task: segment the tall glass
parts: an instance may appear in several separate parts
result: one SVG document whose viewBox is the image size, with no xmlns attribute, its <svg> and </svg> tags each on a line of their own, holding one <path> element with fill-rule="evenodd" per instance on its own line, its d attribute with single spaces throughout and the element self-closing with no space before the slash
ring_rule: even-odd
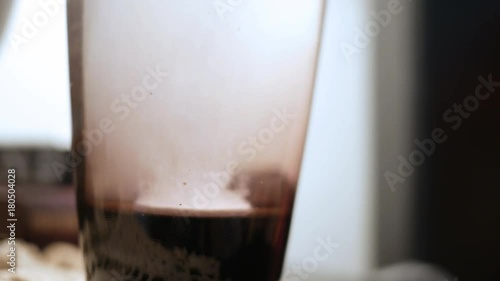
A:
<svg viewBox="0 0 500 281">
<path fill-rule="evenodd" d="M 79 222 L 88 280 L 249 280 L 274 281 L 280 278 L 305 139 L 319 43 L 324 0 L 140 0 L 68 0 L 71 87 L 74 133 L 72 157 L 77 166 Z"/>
</svg>

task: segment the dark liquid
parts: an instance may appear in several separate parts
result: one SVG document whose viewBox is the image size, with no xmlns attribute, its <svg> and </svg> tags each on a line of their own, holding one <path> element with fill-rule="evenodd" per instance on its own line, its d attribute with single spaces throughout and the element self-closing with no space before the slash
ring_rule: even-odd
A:
<svg viewBox="0 0 500 281">
<path fill-rule="evenodd" d="M 80 225 L 88 280 L 103 281 L 130 281 L 134 280 L 153 281 L 167 280 L 178 281 L 202 280 L 263 281 L 277 281 L 280 276 L 290 223 L 291 209 L 255 209 L 247 214 L 210 213 L 208 215 L 157 210 L 148 213 L 131 209 L 98 208 L 83 204 L 80 210 Z"/>
</svg>

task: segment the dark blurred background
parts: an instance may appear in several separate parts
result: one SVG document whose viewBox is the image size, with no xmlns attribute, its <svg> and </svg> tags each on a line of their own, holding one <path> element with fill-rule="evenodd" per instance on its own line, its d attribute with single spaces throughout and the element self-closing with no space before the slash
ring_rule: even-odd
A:
<svg viewBox="0 0 500 281">
<path fill-rule="evenodd" d="M 492 76 L 494 81 L 500 82 L 500 2 L 492 0 L 474 1 L 423 1 L 422 36 L 423 42 L 419 57 L 420 89 L 422 95 L 417 98 L 418 118 L 421 122 L 418 131 L 421 136 L 429 135 L 435 127 L 445 128 L 450 138 L 438 147 L 418 175 L 419 192 L 417 198 L 416 257 L 442 265 L 463 280 L 500 280 L 500 89 L 498 85 L 489 98 L 479 102 L 477 109 L 469 112 L 464 106 L 465 114 L 460 118 L 462 123 L 458 128 L 458 119 L 447 123 L 442 114 L 455 104 L 469 103 L 469 109 L 475 109 L 474 102 L 469 96 L 474 96 L 479 83 L 478 77 Z M 488 93 L 487 88 L 483 87 L 480 93 Z M 457 125 L 454 131 L 450 126 Z"/>
</svg>

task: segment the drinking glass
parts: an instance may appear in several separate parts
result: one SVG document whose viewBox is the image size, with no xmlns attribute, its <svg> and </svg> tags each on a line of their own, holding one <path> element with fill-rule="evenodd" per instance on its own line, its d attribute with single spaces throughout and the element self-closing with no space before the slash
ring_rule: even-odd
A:
<svg viewBox="0 0 500 281">
<path fill-rule="evenodd" d="M 76 169 L 80 238 L 84 253 L 87 280 L 232 280 L 275 281 L 280 278 L 305 140 L 322 24 L 324 0 L 140 0 L 68 0 L 68 23 L 73 131 L 73 144 L 70 159 Z"/>
</svg>

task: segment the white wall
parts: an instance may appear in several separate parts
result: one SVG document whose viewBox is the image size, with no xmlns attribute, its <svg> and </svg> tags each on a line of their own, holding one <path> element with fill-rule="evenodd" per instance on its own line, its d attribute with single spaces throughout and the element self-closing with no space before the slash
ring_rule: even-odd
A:
<svg viewBox="0 0 500 281">
<path fill-rule="evenodd" d="M 374 113 L 373 102 L 374 94 L 372 64 L 374 47 L 373 43 L 348 61 L 339 47 L 343 42 L 353 44 L 355 28 L 364 26 L 367 20 L 369 1 L 363 0 L 330 0 L 327 7 L 322 47 L 310 126 L 297 200 L 288 255 L 288 263 L 292 265 L 300 264 L 313 255 L 313 251 L 317 244 L 316 239 L 330 235 L 341 245 L 328 260 L 319 263 L 315 276 L 329 275 L 340 276 L 348 279 L 357 278 L 371 269 L 373 254 L 373 220 L 374 216 L 373 201 L 374 184 L 373 165 L 373 135 Z"/>
<path fill-rule="evenodd" d="M 31 0 L 13 1 L 15 2 L 7 29 L 4 33 L 0 53 L 0 145 L 17 146 L 25 146 L 32 145 L 53 147 L 66 150 L 70 145 L 71 131 L 68 68 L 67 61 L 66 12 L 64 6 L 60 5 L 53 9 L 53 15 L 49 15 L 47 23 L 36 31 L 24 34 L 33 35 L 25 43 L 21 43 L 16 50 L 11 40 L 15 34 L 22 36 L 26 20 L 33 23 L 33 18 L 37 13 L 44 12 L 38 1 Z"/>
</svg>

